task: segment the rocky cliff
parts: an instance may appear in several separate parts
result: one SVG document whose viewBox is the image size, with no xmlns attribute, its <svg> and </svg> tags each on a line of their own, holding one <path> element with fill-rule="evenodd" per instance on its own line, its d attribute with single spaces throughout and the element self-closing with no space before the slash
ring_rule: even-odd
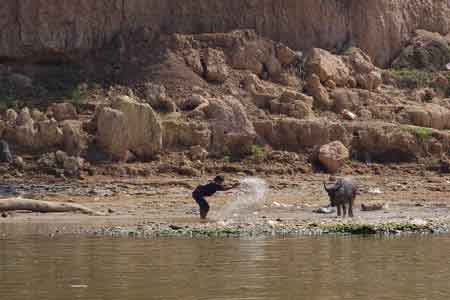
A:
<svg viewBox="0 0 450 300">
<path fill-rule="evenodd" d="M 59 57 L 70 57 L 102 46 L 119 32 L 129 32 L 146 26 L 154 34 L 179 32 L 183 33 L 224 32 L 240 28 L 250 28 L 267 37 L 282 42 L 295 49 L 306 49 L 313 46 L 328 49 L 340 49 L 350 45 L 358 46 L 368 53 L 378 65 L 385 65 L 397 54 L 416 29 L 423 29 L 444 33 L 450 32 L 450 1 L 446 0 L 239 0 L 190 0 L 95 0 L 3 0 L 0 9 L 0 60 L 25 59 L 45 59 Z"/>
</svg>

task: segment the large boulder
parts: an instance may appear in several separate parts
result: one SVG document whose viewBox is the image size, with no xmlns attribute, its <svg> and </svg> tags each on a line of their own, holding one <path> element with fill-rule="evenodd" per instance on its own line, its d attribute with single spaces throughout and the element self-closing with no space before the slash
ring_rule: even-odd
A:
<svg viewBox="0 0 450 300">
<path fill-rule="evenodd" d="M 50 119 L 40 122 L 36 122 L 36 126 L 37 132 L 35 133 L 34 144 L 34 148 L 44 149 L 50 147 L 56 147 L 62 145 L 63 141 L 63 132 L 58 123 L 55 119 Z"/>
<path fill-rule="evenodd" d="M 302 119 L 313 115 L 312 107 L 314 100 L 312 97 L 297 92 L 292 90 L 285 90 L 283 94 L 279 98 L 275 99 L 270 102 L 270 112 L 274 114 L 284 114 L 291 117 Z"/>
<path fill-rule="evenodd" d="M 52 117 L 59 121 L 69 120 L 73 120 L 78 118 L 78 114 L 75 107 L 70 103 L 53 103 L 48 109 L 47 114 Z"/>
<path fill-rule="evenodd" d="M 344 110 L 348 110 L 352 111 L 360 106 L 360 98 L 359 93 L 355 91 L 350 89 L 342 88 L 337 88 L 330 93 L 330 95 L 334 102 L 333 109 L 336 113 L 340 113 Z"/>
<path fill-rule="evenodd" d="M 407 130 L 403 127 L 399 126 L 395 124 L 379 122 L 354 122 L 347 125 L 347 130 L 353 133 L 352 145 L 352 149 L 356 154 L 358 159 L 370 162 L 404 162 L 413 161 L 418 157 L 424 154 L 423 140 L 418 139 L 412 130 Z"/>
<path fill-rule="evenodd" d="M 376 90 L 382 83 L 382 76 L 381 72 L 372 62 L 371 58 L 365 53 L 360 49 L 355 47 L 351 47 L 345 51 L 342 57 L 343 60 L 347 65 L 351 71 L 352 76 L 349 82 L 351 82 L 354 78 L 358 87 L 368 90 Z"/>
<path fill-rule="evenodd" d="M 392 66 L 396 68 L 419 69 L 424 69 L 432 71 L 445 70 L 447 64 L 450 63 L 450 38 L 443 36 L 438 33 L 430 32 L 423 30 L 416 30 L 416 36 L 411 40 L 409 45 L 403 49 L 399 56 L 393 61 Z"/>
<path fill-rule="evenodd" d="M 174 120 L 165 120 L 162 122 L 163 132 L 163 148 L 170 151 L 183 150 L 189 149 L 193 146 L 199 146 L 208 149 L 210 145 L 211 139 L 211 132 L 207 124 L 200 122 L 188 122 L 180 120 L 172 119 Z"/>
<path fill-rule="evenodd" d="M 344 165 L 346 160 L 350 158 L 350 153 L 343 143 L 339 141 L 335 141 L 328 144 L 321 146 L 319 150 L 318 157 L 319 161 L 323 164 L 330 173 L 334 173 L 338 172 L 340 168 Z"/>
<path fill-rule="evenodd" d="M 404 109 L 399 115 L 399 121 L 406 124 L 410 124 L 418 126 L 432 128 L 441 130 L 450 128 L 450 110 L 444 107 L 434 104 L 430 103 L 422 106 L 409 106 Z"/>
<path fill-rule="evenodd" d="M 307 83 L 305 87 L 306 92 L 314 98 L 314 105 L 317 107 L 324 109 L 328 109 L 332 106 L 332 102 L 330 98 L 329 94 L 327 90 L 322 84 L 319 77 L 315 74 L 311 74 L 307 80 Z"/>
<path fill-rule="evenodd" d="M 66 121 L 62 123 L 63 139 L 63 143 L 64 149 L 69 155 L 78 156 L 82 153 L 87 149 L 88 139 L 87 133 L 83 131 L 83 126 L 82 122 L 78 121 Z"/>
<path fill-rule="evenodd" d="M 292 118 L 282 118 L 274 120 L 259 120 L 254 122 L 254 126 L 260 139 L 265 143 L 269 144 L 275 149 L 291 151 L 305 151 L 330 142 L 336 140 L 340 140 L 347 144 L 349 135 L 344 127 L 340 123 L 331 122 L 326 119 L 318 118 L 313 118 L 304 120 L 300 120 Z"/>
<path fill-rule="evenodd" d="M 100 110 L 97 117 L 97 133 L 96 138 L 99 145 L 116 159 L 125 159 L 127 151 L 131 151 L 135 155 L 140 158 L 151 158 L 161 151 L 162 147 L 162 128 L 161 123 L 157 115 L 152 108 L 148 104 L 140 103 L 128 96 L 118 96 L 112 103 L 111 108 L 107 107 Z"/>
<path fill-rule="evenodd" d="M 205 67 L 205 71 L 206 79 L 209 81 L 221 83 L 225 82 L 229 74 L 228 66 L 227 66 L 225 58 L 225 54 L 221 50 L 217 50 L 212 48 L 208 48 L 204 51 L 203 58 Z"/>
<path fill-rule="evenodd" d="M 348 67 L 344 62 L 341 57 L 334 55 L 327 51 L 322 49 L 314 48 L 311 52 L 307 59 L 306 66 L 306 70 L 308 75 L 316 74 L 323 83 L 329 80 L 333 81 L 339 86 L 345 86 L 347 83 L 350 76 L 351 71 Z"/>
<path fill-rule="evenodd" d="M 235 98 L 231 96 L 227 96 L 221 99 L 211 99 L 209 105 L 206 110 L 212 133 L 212 142 L 211 146 L 213 151 L 217 153 L 228 153 L 238 155 L 243 155 L 251 153 L 251 146 L 254 145 L 256 138 L 256 132 L 246 113 L 244 106 Z"/>
<path fill-rule="evenodd" d="M 177 106 L 173 100 L 168 96 L 166 92 L 166 88 L 162 85 L 152 83 L 148 82 L 144 84 L 143 94 L 145 102 L 149 103 L 152 108 L 159 111 L 163 111 L 169 113 L 177 111 Z"/>
</svg>

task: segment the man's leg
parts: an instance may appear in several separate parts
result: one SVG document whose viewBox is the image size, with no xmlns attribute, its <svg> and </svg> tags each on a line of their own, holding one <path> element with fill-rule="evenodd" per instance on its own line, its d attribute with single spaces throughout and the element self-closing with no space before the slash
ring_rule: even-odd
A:
<svg viewBox="0 0 450 300">
<path fill-rule="evenodd" d="M 201 219 L 206 219 L 208 213 L 210 208 L 208 202 L 204 199 L 203 198 L 204 202 L 200 209 L 200 215 Z"/>
<path fill-rule="evenodd" d="M 196 194 L 193 195 L 193 196 L 200 208 L 200 215 L 201 219 L 205 219 L 206 218 L 210 208 L 208 203 L 203 196 Z"/>
</svg>

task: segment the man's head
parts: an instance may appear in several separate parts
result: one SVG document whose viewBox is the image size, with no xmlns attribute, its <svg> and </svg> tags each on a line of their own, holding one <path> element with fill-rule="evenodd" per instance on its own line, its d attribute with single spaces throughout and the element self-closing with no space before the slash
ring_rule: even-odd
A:
<svg viewBox="0 0 450 300">
<path fill-rule="evenodd" d="M 224 176 L 220 175 L 219 175 L 214 178 L 214 182 L 218 184 L 223 184 L 225 179 L 224 180 Z"/>
</svg>

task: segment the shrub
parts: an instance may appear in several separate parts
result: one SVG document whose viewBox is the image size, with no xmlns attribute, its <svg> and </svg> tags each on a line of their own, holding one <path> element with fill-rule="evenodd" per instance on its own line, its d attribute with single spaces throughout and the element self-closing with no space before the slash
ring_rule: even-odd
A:
<svg viewBox="0 0 450 300">
<path fill-rule="evenodd" d="M 421 140 L 425 140 L 429 139 L 432 135 L 433 134 L 433 130 L 432 128 L 422 127 L 409 125 L 407 126 L 403 126 L 403 129 L 411 133 Z"/>
</svg>

